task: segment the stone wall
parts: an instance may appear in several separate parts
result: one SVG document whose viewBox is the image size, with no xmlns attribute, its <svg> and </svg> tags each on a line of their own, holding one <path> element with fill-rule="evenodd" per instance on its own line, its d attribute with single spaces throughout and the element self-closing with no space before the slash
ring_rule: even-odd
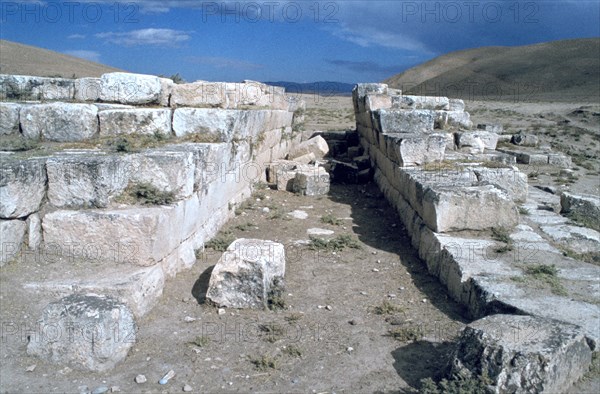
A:
<svg viewBox="0 0 600 394">
<path fill-rule="evenodd" d="M 395 207 L 411 239 L 412 244 L 432 275 L 438 278 L 453 299 L 465 306 L 472 319 L 481 319 L 472 324 L 485 332 L 482 337 L 501 347 L 507 337 L 518 354 L 529 354 L 537 361 L 527 368 L 544 370 L 546 363 L 565 364 L 564 369 L 570 371 L 567 379 L 544 373 L 522 382 L 525 386 L 533 382 L 544 389 L 568 387 L 586 372 L 600 336 L 598 297 L 597 292 L 589 293 L 581 290 L 597 288 L 598 267 L 566 257 L 534 228 L 538 213 L 532 212 L 532 222 L 525 221 L 520 215 L 526 205 L 537 208 L 540 204 L 530 197 L 526 176 L 515 167 L 515 156 L 495 150 L 499 135 L 489 130 L 471 130 L 471 123 L 462 101 L 438 97 L 405 96 L 383 84 L 358 84 L 353 91 L 354 105 L 361 144 L 375 171 L 374 179 L 389 203 Z M 521 341 L 507 331 L 509 327 L 520 327 L 520 315 L 528 315 L 557 326 L 574 325 L 579 341 L 564 339 L 541 352 L 534 341 Z M 527 272 L 528 267 L 554 268 L 554 289 L 543 289 Z M 506 384 L 502 379 L 517 361 L 508 357 L 494 365 L 493 383 L 502 393 Z M 503 327 L 488 327 L 483 317 L 504 313 Z M 542 210 L 539 214 L 540 223 L 559 220 L 559 214 Z M 561 356 L 565 351 L 577 353 L 577 362 L 571 363 Z M 479 346 L 463 335 L 461 346 Z M 472 367 L 470 373 L 477 375 L 482 370 Z M 455 363 L 462 356 L 458 351 Z"/>
<path fill-rule="evenodd" d="M 292 130 L 294 111 L 302 103 L 288 102 L 283 89 L 249 81 L 238 84 L 199 82 L 177 85 L 168 80 L 146 75 L 111 73 L 98 78 L 64 79 L 1 75 L 0 83 L 0 107 L 0 141 L 14 139 L 39 141 L 40 148 L 24 152 L 0 151 L 0 221 L 1 241 L 0 266 L 10 262 L 25 264 L 49 259 L 59 263 L 42 277 L 32 276 L 26 288 L 53 296 L 64 296 L 81 290 L 114 296 L 128 305 L 138 317 L 147 313 L 158 300 L 166 278 L 196 263 L 195 250 L 200 249 L 234 213 L 236 206 L 249 197 L 256 183 L 265 179 L 267 164 L 284 156 L 301 138 Z M 169 200 L 161 205 L 145 205 L 130 194 L 140 187 L 168 194 Z M 115 147 L 113 143 L 124 137 L 133 143 L 147 137 L 153 142 L 149 148 Z M 61 264 L 86 266 L 66 277 L 61 270 Z"/>
</svg>

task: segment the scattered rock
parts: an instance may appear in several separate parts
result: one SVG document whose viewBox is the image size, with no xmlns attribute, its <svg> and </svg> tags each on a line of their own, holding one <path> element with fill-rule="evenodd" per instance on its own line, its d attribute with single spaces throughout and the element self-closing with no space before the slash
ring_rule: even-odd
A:
<svg viewBox="0 0 600 394">
<path fill-rule="evenodd" d="M 316 228 L 311 228 L 307 230 L 307 234 L 310 236 L 329 236 L 335 234 L 335 232 L 331 230 Z"/>
<path fill-rule="evenodd" d="M 516 145 L 523 146 L 536 147 L 539 143 L 539 139 L 536 135 L 520 133 L 518 134 L 513 135 L 512 140 L 511 142 Z"/>
<path fill-rule="evenodd" d="M 303 220 L 308 218 L 308 214 L 304 211 L 298 210 L 296 210 L 287 214 L 289 215 L 296 219 L 300 219 Z"/>
<path fill-rule="evenodd" d="M 184 319 L 184 322 L 189 323 L 194 322 L 198 319 L 188 316 L 187 315 Z"/>
<path fill-rule="evenodd" d="M 192 392 L 193 390 L 193 389 L 189 384 L 188 386 L 187 384 L 183 386 L 182 390 L 185 392 Z"/>
<path fill-rule="evenodd" d="M 26 372 L 31 372 L 35 371 L 37 365 L 33 364 L 35 365 L 28 366 L 26 369 Z"/>
<path fill-rule="evenodd" d="M 284 245 L 275 242 L 255 239 L 238 239 L 232 243 L 218 261 L 211 275 L 206 298 L 218 306 L 234 308 L 259 308 L 268 307 L 269 301 L 269 293 L 276 290 L 281 283 L 285 274 L 285 254 Z"/>
<path fill-rule="evenodd" d="M 142 384 L 147 382 L 147 379 L 145 375 L 141 374 L 140 374 L 136 376 L 135 381 L 138 384 Z"/>
<path fill-rule="evenodd" d="M 326 140 L 322 136 L 317 136 L 306 141 L 301 143 L 291 150 L 288 156 L 288 160 L 292 160 L 308 155 L 313 154 L 315 159 L 320 159 L 324 157 L 329 151 L 329 147 Z"/>
</svg>

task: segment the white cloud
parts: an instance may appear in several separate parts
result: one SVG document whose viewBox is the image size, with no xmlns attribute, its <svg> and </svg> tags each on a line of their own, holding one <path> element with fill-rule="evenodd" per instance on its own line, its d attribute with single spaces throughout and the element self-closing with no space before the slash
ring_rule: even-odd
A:
<svg viewBox="0 0 600 394">
<path fill-rule="evenodd" d="M 221 57 L 195 56 L 193 56 L 186 59 L 191 63 L 208 65 L 217 68 L 223 68 L 243 70 L 252 70 L 259 69 L 264 67 L 263 65 L 249 62 L 237 59 Z"/>
<path fill-rule="evenodd" d="M 143 29 L 126 32 L 106 32 L 95 34 L 96 37 L 104 40 L 109 43 L 131 47 L 132 46 L 146 45 L 165 46 L 175 46 L 190 39 L 190 32 L 181 31 L 170 29 L 164 29 L 146 28 L 148 29 Z"/>
<path fill-rule="evenodd" d="M 69 39 L 85 39 L 86 37 L 85 35 L 79 34 L 73 34 L 66 37 Z"/>
<path fill-rule="evenodd" d="M 87 60 L 99 63 L 100 61 L 100 53 L 96 52 L 97 51 L 81 50 L 67 50 L 63 52 L 66 54 Z"/>
</svg>

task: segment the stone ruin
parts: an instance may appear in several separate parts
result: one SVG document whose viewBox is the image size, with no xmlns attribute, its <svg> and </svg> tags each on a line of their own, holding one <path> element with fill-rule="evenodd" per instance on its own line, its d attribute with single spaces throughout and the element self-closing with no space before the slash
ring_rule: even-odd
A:
<svg viewBox="0 0 600 394">
<path fill-rule="evenodd" d="M 555 245 L 566 247 L 576 241 L 586 245 L 588 251 L 600 252 L 600 235 L 596 230 L 570 225 L 560 212 L 580 212 L 597 212 L 598 198 L 573 197 L 566 193 L 559 198 L 537 189 L 529 190 L 526 176 L 514 164 L 543 164 L 562 168 L 570 166 L 570 158 L 560 153 L 516 153 L 509 149 L 496 149 L 501 128 L 482 125 L 474 129 L 462 101 L 442 97 L 408 96 L 383 84 L 358 84 L 353 92 L 354 106 L 361 145 L 375 170 L 374 178 L 390 204 L 395 207 L 409 234 L 412 244 L 432 275 L 437 276 L 452 298 L 467 308 L 474 322 L 465 329 L 453 357 L 449 373 L 451 378 L 470 378 L 484 375 L 491 380 L 490 392 L 560 392 L 566 390 L 587 371 L 600 337 L 600 316 L 598 284 L 599 267 L 566 257 Z M 528 268 L 551 264 L 556 268 L 561 287 L 549 291 L 540 289 L 528 279 Z M 505 229 L 506 235 L 500 238 L 493 232 L 499 228 Z"/>
<path fill-rule="evenodd" d="M 311 196 L 327 194 L 331 180 L 361 184 L 374 179 L 403 222 L 421 259 L 456 301 L 464 305 L 474 321 L 463 333 L 448 371 L 451 377 L 466 378 L 486 373 L 495 392 L 552 392 L 566 389 L 587 371 L 600 334 L 596 267 L 565 257 L 555 245 L 572 242 L 574 236 L 591 251 L 600 251 L 597 233 L 574 228 L 558 211 L 581 213 L 599 207 L 597 200 L 564 194 L 559 202 L 528 186 L 527 177 L 515 165 L 538 163 L 568 169 L 571 160 L 565 155 L 523 146 L 535 144 L 525 136 L 509 136 L 515 148 L 498 148 L 498 141 L 507 141 L 498 125 L 473 125 L 462 100 L 406 95 L 383 84 L 358 84 L 353 93 L 357 132 L 320 132 L 304 137 L 296 128 L 303 120 L 303 103 L 287 98 L 283 89 L 249 81 L 237 84 L 204 82 L 177 85 L 167 79 L 144 75 L 113 73 L 97 78 L 66 79 L 0 75 L 0 141 L 26 143 L 37 141 L 43 147 L 33 151 L 1 150 L 0 155 L 0 266 L 12 261 L 27 266 L 51 258 L 54 270 L 32 270 L 23 287 L 40 300 L 56 300 L 45 308 L 41 324 L 59 324 L 77 329 L 95 315 L 108 325 L 123 320 L 121 338 L 135 334 L 135 319 L 149 312 L 161 296 L 165 279 L 195 264 L 195 252 L 211 239 L 252 191 L 254 183 L 264 180 L 278 188 Z M 211 278 L 207 299 L 222 307 L 265 307 L 267 295 L 285 275 L 285 252 L 282 245 L 258 240 L 237 240 L 220 259 Z M 36 342 L 27 351 L 49 360 L 98 371 L 108 370 L 126 356 L 129 346 L 109 346 L 107 337 L 105 345 L 87 350 L 86 343 Z M 552 262 L 565 286 L 558 291 L 540 290 L 524 279 L 528 268 L 538 262 Z M 267 258 L 239 253 L 250 248 L 270 250 Z M 149 191 L 167 193 L 149 206 L 143 203 Z M 85 264 L 85 270 L 68 270 L 70 277 L 62 277 L 62 266 Z M 129 148 L 129 139 L 151 141 L 150 147 Z M 499 240 L 492 232 L 500 227 L 508 230 L 508 238 Z"/>
</svg>

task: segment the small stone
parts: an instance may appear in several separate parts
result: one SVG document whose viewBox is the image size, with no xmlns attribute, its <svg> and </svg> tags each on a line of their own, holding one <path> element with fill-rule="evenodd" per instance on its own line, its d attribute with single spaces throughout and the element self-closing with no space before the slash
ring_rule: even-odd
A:
<svg viewBox="0 0 600 394">
<path fill-rule="evenodd" d="M 109 390 L 110 389 L 106 386 L 100 386 L 92 391 L 92 394 L 103 394 L 108 392 Z"/>
<path fill-rule="evenodd" d="M 373 255 L 377 255 L 377 251 L 373 251 L 372 253 Z"/>
<path fill-rule="evenodd" d="M 186 303 L 190 301 L 190 298 L 188 297 L 184 297 L 182 300 L 182 302 Z"/>
<path fill-rule="evenodd" d="M 198 319 L 188 316 L 187 315 L 184 319 L 184 322 L 189 323 L 194 322 Z"/>
<path fill-rule="evenodd" d="M 422 302 L 423 303 L 427 303 L 427 299 L 423 299 Z"/>
<path fill-rule="evenodd" d="M 219 314 L 217 315 L 222 315 L 226 314 L 226 312 L 224 308 L 219 308 L 217 312 Z"/>
<path fill-rule="evenodd" d="M 381 260 L 377 260 L 377 263 L 380 264 L 381 264 Z"/>
<path fill-rule="evenodd" d="M 262 210 L 263 213 L 269 213 L 270 211 L 271 210 L 267 207 L 264 207 Z"/>
<path fill-rule="evenodd" d="M 308 218 L 308 214 L 304 211 L 298 210 L 296 210 L 287 214 L 289 215 L 296 219 L 300 219 L 303 220 Z"/>
<path fill-rule="evenodd" d="M 379 272 L 379 269 L 375 268 L 374 267 L 372 271 L 375 272 Z"/>
<path fill-rule="evenodd" d="M 405 287 L 400 287 L 399 290 L 403 291 L 404 289 L 405 291 Z"/>
<path fill-rule="evenodd" d="M 146 382 L 147 382 L 147 378 L 142 374 L 136 376 L 135 381 L 138 384 L 142 384 Z"/>
<path fill-rule="evenodd" d="M 354 351 L 353 347 L 348 347 L 347 349 L 347 353 L 348 351 L 349 353 L 353 351 Z"/>
<path fill-rule="evenodd" d="M 327 310 L 331 311 L 333 308 L 329 305 L 328 305 L 324 308 Z"/>
<path fill-rule="evenodd" d="M 111 392 L 119 392 L 121 391 L 119 386 L 112 386 L 111 388 Z"/>
<path fill-rule="evenodd" d="M 387 295 L 389 296 L 387 297 L 391 298 L 395 298 L 398 296 L 395 294 L 391 293 Z"/>
<path fill-rule="evenodd" d="M 348 322 L 348 323 L 353 326 L 357 325 L 359 323 L 355 320 L 353 319 Z"/>
<path fill-rule="evenodd" d="M 183 391 L 186 392 L 192 392 L 193 390 L 193 389 L 189 384 L 188 386 L 187 384 L 183 386 Z"/>
<path fill-rule="evenodd" d="M 360 294 L 366 296 L 368 295 L 368 293 L 364 291 L 361 291 Z"/>
<path fill-rule="evenodd" d="M 325 307 L 326 306 L 318 305 L 317 308 L 320 309 L 324 309 Z"/>
<path fill-rule="evenodd" d="M 29 365 L 26 369 L 26 372 L 32 372 L 36 369 L 36 365 L 35 364 L 30 366 Z"/>
</svg>

